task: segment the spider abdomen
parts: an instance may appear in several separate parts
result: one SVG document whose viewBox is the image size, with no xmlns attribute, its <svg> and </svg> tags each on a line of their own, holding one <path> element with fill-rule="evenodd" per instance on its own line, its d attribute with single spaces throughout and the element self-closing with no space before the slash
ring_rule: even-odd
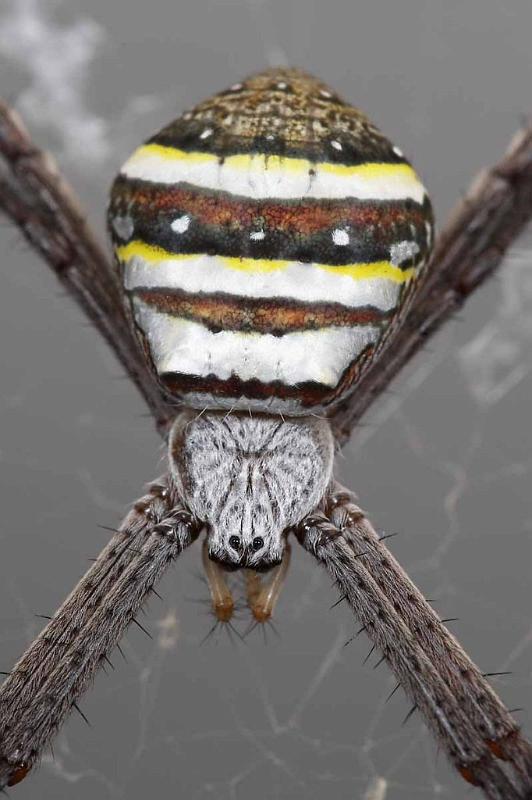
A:
<svg viewBox="0 0 532 800">
<path fill-rule="evenodd" d="M 127 161 L 112 188 L 109 223 L 118 262 L 139 334 L 145 338 L 159 379 L 168 393 L 195 407 L 234 408 L 301 414 L 325 408 L 347 394 L 375 358 L 407 306 L 429 252 L 432 238 L 432 212 L 425 190 L 404 156 L 355 108 L 346 104 L 324 85 L 298 70 L 269 70 L 206 101 L 156 134 Z"/>
</svg>

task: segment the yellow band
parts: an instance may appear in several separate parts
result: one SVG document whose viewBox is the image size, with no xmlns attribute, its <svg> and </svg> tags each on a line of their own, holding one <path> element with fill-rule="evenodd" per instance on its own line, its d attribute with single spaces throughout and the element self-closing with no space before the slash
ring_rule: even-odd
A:
<svg viewBox="0 0 532 800">
<path fill-rule="evenodd" d="M 399 284 L 404 284 L 414 277 L 417 271 L 416 267 L 410 267 L 404 270 L 388 261 L 342 265 L 312 264 L 313 267 L 325 270 L 333 274 L 347 276 L 354 280 L 381 279 L 386 279 Z M 122 262 L 126 262 L 132 258 L 139 257 L 144 261 L 152 264 L 156 264 L 164 261 L 190 261 L 206 255 L 201 253 L 189 254 L 176 254 L 157 246 L 147 244 L 139 240 L 135 240 L 116 249 L 117 258 Z M 295 264 L 302 263 L 293 261 L 214 256 L 221 266 L 251 274 L 263 273 L 286 270 Z"/>
<path fill-rule="evenodd" d="M 363 178 L 410 178 L 418 184 L 419 180 L 411 165 L 403 163 L 365 163 L 353 166 L 328 162 L 312 162 L 306 159 L 285 157 L 276 155 L 254 154 L 238 154 L 225 157 L 223 162 L 224 166 L 240 169 L 244 171 L 257 168 L 264 170 L 280 170 L 299 173 L 307 173 L 311 169 L 318 169 L 322 172 L 340 176 L 355 176 Z M 194 164 L 218 164 L 221 156 L 200 152 L 189 152 L 176 148 L 155 144 L 148 144 L 138 148 L 127 163 L 133 165 L 136 159 L 141 160 L 147 156 L 154 155 L 165 161 L 171 162 L 179 161 Z"/>
</svg>

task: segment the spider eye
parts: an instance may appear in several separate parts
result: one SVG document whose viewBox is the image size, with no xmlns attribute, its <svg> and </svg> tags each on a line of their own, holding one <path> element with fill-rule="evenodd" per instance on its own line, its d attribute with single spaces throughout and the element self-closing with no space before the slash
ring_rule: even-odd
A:
<svg viewBox="0 0 532 800">
<path fill-rule="evenodd" d="M 261 537 L 255 537 L 252 542 L 252 548 L 255 552 L 259 550 L 263 547 L 264 543 L 264 539 Z"/>
<path fill-rule="evenodd" d="M 240 537 L 232 535 L 229 539 L 229 546 L 237 552 L 240 552 L 242 548 L 242 545 Z"/>
</svg>

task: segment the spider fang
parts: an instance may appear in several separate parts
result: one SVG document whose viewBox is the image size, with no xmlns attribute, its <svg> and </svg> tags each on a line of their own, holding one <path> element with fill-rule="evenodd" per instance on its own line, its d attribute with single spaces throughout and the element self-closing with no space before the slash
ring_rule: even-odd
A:
<svg viewBox="0 0 532 800">
<path fill-rule="evenodd" d="M 21 782 L 26 777 L 30 770 L 30 766 L 24 762 L 20 762 L 15 768 L 8 779 L 7 786 L 12 787 Z"/>
</svg>

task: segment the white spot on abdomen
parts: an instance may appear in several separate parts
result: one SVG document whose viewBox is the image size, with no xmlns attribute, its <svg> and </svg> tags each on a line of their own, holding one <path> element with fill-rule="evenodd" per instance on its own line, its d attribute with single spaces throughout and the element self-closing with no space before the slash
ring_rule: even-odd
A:
<svg viewBox="0 0 532 800">
<path fill-rule="evenodd" d="M 335 245 L 342 246 L 348 245 L 350 240 L 349 235 L 347 231 L 343 229 L 335 229 L 332 234 L 332 239 Z"/>
<path fill-rule="evenodd" d="M 190 215 L 186 214 L 177 218 L 171 223 L 171 227 L 173 231 L 180 234 L 186 232 L 190 225 L 191 220 Z"/>
<path fill-rule="evenodd" d="M 390 248 L 390 259 L 391 263 L 398 266 L 405 262 L 414 258 L 419 253 L 420 248 L 417 242 L 405 240 L 400 242 L 392 244 Z"/>
<path fill-rule="evenodd" d="M 255 231 L 251 233 L 250 232 L 249 238 L 254 241 L 259 241 L 264 240 L 266 235 L 264 231 L 262 230 L 258 230 L 260 231 Z"/>
<path fill-rule="evenodd" d="M 134 224 L 132 218 L 128 215 L 126 216 L 117 216 L 113 218 L 111 224 L 114 231 L 118 237 L 124 241 L 130 239 L 134 231 Z"/>
</svg>

